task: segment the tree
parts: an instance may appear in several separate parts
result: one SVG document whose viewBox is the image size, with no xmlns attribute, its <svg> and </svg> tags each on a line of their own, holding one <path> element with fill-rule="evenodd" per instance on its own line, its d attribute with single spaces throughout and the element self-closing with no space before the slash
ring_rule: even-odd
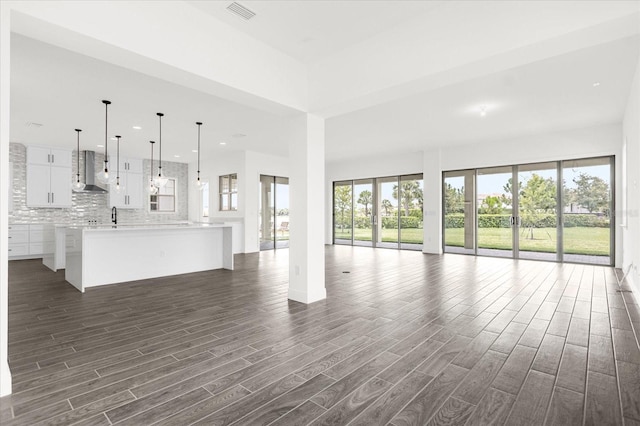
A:
<svg viewBox="0 0 640 426">
<path fill-rule="evenodd" d="M 447 214 L 454 213 L 464 213 L 464 188 L 454 188 L 451 184 L 447 183 L 445 184 L 444 193 L 445 211 Z"/>
<path fill-rule="evenodd" d="M 372 195 L 371 191 L 367 190 L 363 190 L 360 194 L 358 199 L 357 202 L 362 205 L 364 205 L 365 211 L 365 216 L 369 216 L 369 205 L 372 204 Z"/>
<path fill-rule="evenodd" d="M 480 208 L 478 209 L 480 214 L 499 214 L 503 212 L 503 206 L 500 197 L 494 196 L 487 196 L 482 202 Z"/>
<path fill-rule="evenodd" d="M 342 185 L 335 187 L 334 196 L 335 209 L 340 212 L 340 220 L 339 224 L 342 230 L 346 224 L 345 217 L 345 213 L 349 212 L 349 218 L 351 215 L 352 199 L 352 195 L 351 186 L 346 186 Z"/>
<path fill-rule="evenodd" d="M 599 177 L 590 175 L 585 173 L 580 173 L 578 177 L 573 178 L 573 182 L 577 185 L 573 191 L 576 203 L 586 209 L 591 213 L 596 212 L 603 212 L 608 214 L 609 200 L 609 184 Z"/>
<path fill-rule="evenodd" d="M 384 199 L 381 203 L 381 207 L 384 209 L 386 217 L 387 215 L 388 217 L 390 210 L 394 209 L 392 204 L 388 199 Z"/>
<path fill-rule="evenodd" d="M 409 216 L 409 211 L 416 200 L 419 207 L 422 208 L 423 198 L 423 192 L 417 180 L 407 180 L 401 182 L 400 197 L 400 205 L 404 211 L 404 216 Z M 393 188 L 393 194 L 394 199 L 398 200 L 398 185 L 396 184 Z"/>
<path fill-rule="evenodd" d="M 557 203 L 556 199 L 557 195 L 556 184 L 552 177 L 546 179 L 535 173 L 533 173 L 524 186 L 520 185 L 519 201 L 519 209 L 522 214 L 523 220 L 522 224 L 523 228 L 527 228 L 527 232 L 530 239 L 534 239 L 534 235 L 533 230 L 536 223 L 538 223 L 541 215 L 555 211 Z"/>
</svg>

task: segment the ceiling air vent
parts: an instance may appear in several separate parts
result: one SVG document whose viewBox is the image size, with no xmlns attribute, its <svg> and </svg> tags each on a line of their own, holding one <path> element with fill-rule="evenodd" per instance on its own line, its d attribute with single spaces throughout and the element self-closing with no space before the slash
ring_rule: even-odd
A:
<svg viewBox="0 0 640 426">
<path fill-rule="evenodd" d="M 245 20 L 249 20 L 255 16 L 255 12 L 252 11 L 248 9 L 244 6 L 236 2 L 234 2 L 227 6 L 227 10 Z"/>
</svg>

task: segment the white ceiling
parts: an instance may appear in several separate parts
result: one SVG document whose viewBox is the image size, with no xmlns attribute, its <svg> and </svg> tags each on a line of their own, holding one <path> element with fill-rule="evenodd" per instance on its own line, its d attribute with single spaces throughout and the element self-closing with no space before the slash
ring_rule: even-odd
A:
<svg viewBox="0 0 640 426">
<path fill-rule="evenodd" d="M 121 135 L 121 155 L 149 158 L 150 154 L 149 140 L 159 141 L 159 126 L 157 112 L 163 112 L 163 160 L 185 162 L 195 161 L 197 155 L 191 151 L 197 148 L 197 121 L 203 122 L 201 133 L 201 159 L 230 150 L 250 150 L 287 156 L 287 144 L 281 140 L 283 117 L 248 107 L 50 45 L 14 34 L 12 38 L 11 85 L 11 142 L 72 147 L 76 146 L 75 128 L 82 128 L 81 149 L 102 151 L 97 144 L 104 144 L 104 106 L 100 100 L 105 99 L 112 101 L 109 110 L 109 135 Z M 41 123 L 42 127 L 26 126 L 28 122 Z M 143 130 L 134 130 L 132 126 L 141 126 Z M 232 137 L 243 133 L 246 137 Z"/>
<path fill-rule="evenodd" d="M 414 1 L 396 0 L 392 1 L 366 0 L 353 1 L 335 0 L 306 0 L 302 1 L 260 0 L 239 0 L 240 4 L 256 13 L 248 22 L 229 12 L 226 7 L 234 1 L 187 1 L 191 5 L 225 23 L 269 45 L 306 64 L 312 63 L 405 22 L 416 18 L 444 5 L 445 1 Z"/>
<path fill-rule="evenodd" d="M 328 159 L 356 157 L 361 153 L 380 154 L 394 150 L 405 151 L 445 145 L 464 144 L 574 128 L 588 127 L 600 124 L 621 122 L 623 116 L 640 50 L 640 38 L 636 36 L 578 51 L 453 85 L 416 94 L 412 96 L 330 119 L 326 130 Z M 487 105 L 486 117 L 480 116 L 480 105 Z"/>
<path fill-rule="evenodd" d="M 285 156 L 288 151 L 284 133 L 286 118 L 240 104 L 15 34 L 12 38 L 11 87 L 11 141 L 24 143 L 75 147 L 75 128 L 82 128 L 81 149 L 101 150 L 96 145 L 104 143 L 104 108 L 100 100 L 111 99 L 109 134 L 122 134 L 122 154 L 148 158 L 150 140 L 158 140 L 157 112 L 163 112 L 163 160 L 195 162 L 196 132 L 195 121 L 203 121 L 202 148 L 203 159 L 231 150 L 248 150 Z M 621 121 L 640 47 L 637 36 L 579 50 L 443 87 L 417 91 L 393 101 L 330 118 L 326 123 L 326 161 L 401 151 L 416 151 L 435 146 L 470 143 Z M 304 62 L 310 63 L 386 30 L 447 7 L 440 2 L 398 1 L 277 1 L 273 2 L 241 1 L 258 15 L 246 23 L 225 10 L 229 2 L 219 2 L 188 2 L 219 20 L 226 22 Z M 485 104 L 488 109 L 486 118 L 479 117 L 478 106 Z M 27 122 L 43 123 L 41 128 L 25 126 Z M 244 138 L 232 138 L 233 134 L 246 134 Z M 305 37 L 313 37 L 311 41 L 301 42 Z M 142 126 L 142 130 L 131 129 L 135 125 Z"/>
</svg>

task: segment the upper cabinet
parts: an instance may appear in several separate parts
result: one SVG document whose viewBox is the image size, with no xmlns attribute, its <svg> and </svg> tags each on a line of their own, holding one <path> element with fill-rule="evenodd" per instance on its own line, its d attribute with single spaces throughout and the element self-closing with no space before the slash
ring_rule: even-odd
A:
<svg viewBox="0 0 640 426">
<path fill-rule="evenodd" d="M 72 166 L 72 150 L 27 146 L 27 169 L 26 202 L 28 207 L 67 208 L 72 206 L 71 188 Z"/>
<path fill-rule="evenodd" d="M 71 151 L 58 148 L 51 148 L 28 146 L 27 149 L 27 164 L 35 164 L 52 166 L 63 167 L 72 167 L 72 160 Z"/>
<path fill-rule="evenodd" d="M 119 168 L 120 183 L 122 188 L 118 193 L 115 189 L 115 184 L 111 184 L 109 190 L 109 206 L 125 209 L 143 209 L 143 176 L 142 171 L 143 163 L 143 159 L 127 158 L 120 157 Z M 114 158 L 110 156 L 111 172 L 116 172 L 113 168 L 116 163 Z"/>
</svg>

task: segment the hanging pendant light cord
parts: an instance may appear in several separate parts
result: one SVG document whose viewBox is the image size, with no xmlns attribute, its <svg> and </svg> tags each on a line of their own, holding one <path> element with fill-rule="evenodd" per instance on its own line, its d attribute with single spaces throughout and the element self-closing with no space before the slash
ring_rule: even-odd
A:
<svg viewBox="0 0 640 426">
<path fill-rule="evenodd" d="M 162 113 L 156 113 L 159 117 L 159 168 L 158 177 L 162 177 L 162 161 L 161 163 L 162 155 L 162 118 L 164 114 Z"/>
<path fill-rule="evenodd" d="M 197 174 L 197 180 L 200 181 L 200 134 L 202 122 L 197 122 L 196 123 L 198 126 L 198 155 Z"/>
<path fill-rule="evenodd" d="M 105 172 L 108 172 L 108 106 L 111 102 L 107 100 L 106 100 L 101 101 L 105 104 L 105 155 L 104 164 Z"/>
<path fill-rule="evenodd" d="M 116 136 L 117 140 L 117 167 L 116 180 L 117 180 L 116 184 L 119 185 L 119 145 L 121 136 Z"/>
<path fill-rule="evenodd" d="M 83 130 L 79 129 L 75 129 L 75 130 L 77 133 L 77 175 L 76 173 L 77 178 L 76 182 L 80 182 L 79 176 L 80 176 L 79 170 L 80 172 L 79 161 L 80 152 L 79 147 L 79 138 L 80 132 Z"/>
<path fill-rule="evenodd" d="M 151 156 L 150 173 L 150 177 L 151 185 L 153 185 L 153 144 L 155 143 L 154 141 L 150 141 L 151 147 Z"/>
</svg>

